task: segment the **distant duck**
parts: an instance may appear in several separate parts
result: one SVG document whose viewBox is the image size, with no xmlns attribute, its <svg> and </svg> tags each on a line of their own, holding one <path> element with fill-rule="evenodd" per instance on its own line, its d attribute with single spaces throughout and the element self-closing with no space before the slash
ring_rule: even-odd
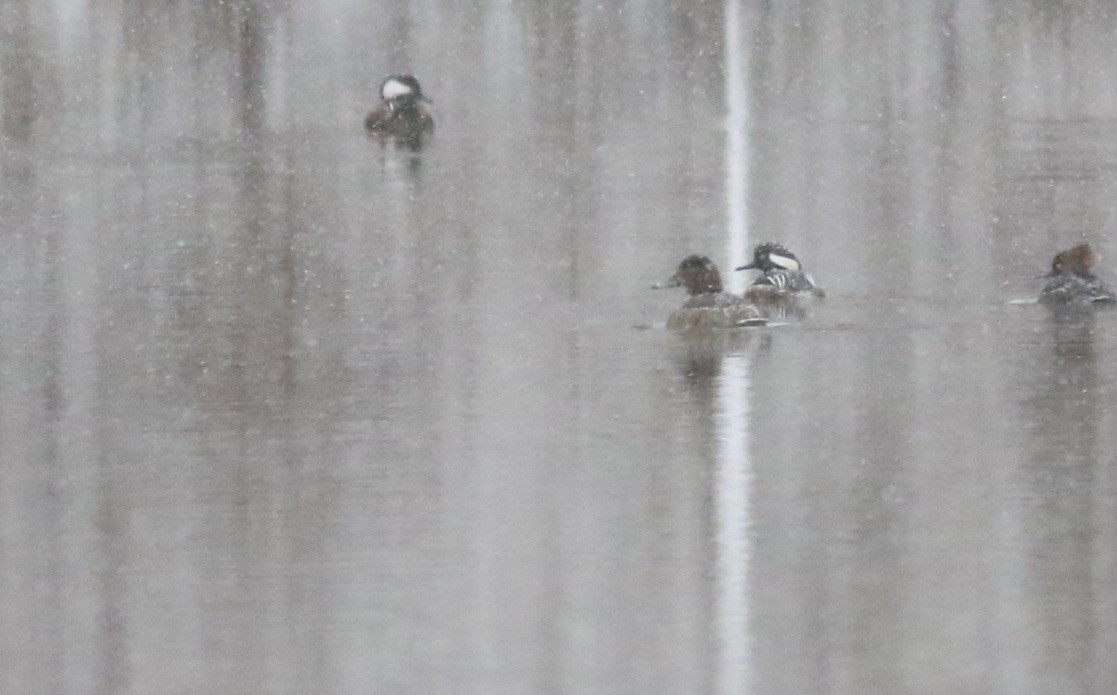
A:
<svg viewBox="0 0 1117 695">
<path fill-rule="evenodd" d="M 423 139 L 433 133 L 434 125 L 433 118 L 427 106 L 429 102 L 423 94 L 418 80 L 413 75 L 390 75 L 383 82 L 380 88 L 381 103 L 365 117 L 365 127 L 370 136 L 382 141 L 392 141 L 417 149 L 422 145 Z"/>
<path fill-rule="evenodd" d="M 745 297 L 754 301 L 790 300 L 795 298 L 811 296 L 820 298 L 825 296 L 824 290 L 816 284 L 812 277 L 804 271 L 798 258 L 784 246 L 769 241 L 755 246 L 752 263 L 736 268 L 737 271 L 755 269 L 762 273 L 745 292 Z"/>
<path fill-rule="evenodd" d="M 1051 272 L 1041 277 L 1051 278 L 1039 294 L 1039 302 L 1047 304 L 1077 304 L 1112 303 L 1117 301 L 1117 297 L 1092 271 L 1099 258 L 1089 244 L 1084 243 L 1058 253 L 1053 259 Z"/>
<path fill-rule="evenodd" d="M 655 284 L 652 288 L 685 287 L 689 297 L 680 308 L 672 312 L 668 318 L 667 328 L 673 330 L 684 330 L 739 327 L 765 325 L 769 320 L 755 305 L 739 295 L 724 292 L 719 272 L 715 264 L 707 257 L 699 255 L 691 255 L 682 260 L 674 274 L 666 282 Z"/>
</svg>

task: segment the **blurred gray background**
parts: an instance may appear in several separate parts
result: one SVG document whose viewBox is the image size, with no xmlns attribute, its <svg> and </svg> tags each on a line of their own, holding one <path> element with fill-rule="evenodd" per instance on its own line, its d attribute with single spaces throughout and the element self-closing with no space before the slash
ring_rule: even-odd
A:
<svg viewBox="0 0 1117 695">
<path fill-rule="evenodd" d="M 1085 239 L 1102 253 L 1101 276 L 1117 280 L 1117 6 L 1105 0 L 590 2 L 0 0 L 0 693 L 880 693 L 1117 693 L 1117 312 L 1066 318 L 1012 300 L 1034 298 L 1054 251 Z M 682 296 L 648 290 L 690 252 L 709 253 L 739 288 L 747 245 L 770 238 L 790 245 L 830 295 L 806 322 L 694 342 L 661 327 Z M 433 101 L 437 137 L 417 155 L 367 141 L 360 124 L 386 73 L 414 72 Z"/>
</svg>

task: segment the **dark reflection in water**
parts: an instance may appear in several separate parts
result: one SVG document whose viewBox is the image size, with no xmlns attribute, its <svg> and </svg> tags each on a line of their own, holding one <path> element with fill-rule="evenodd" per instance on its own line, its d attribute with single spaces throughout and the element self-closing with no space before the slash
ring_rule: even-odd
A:
<svg viewBox="0 0 1117 695">
<path fill-rule="evenodd" d="M 1109 553 L 1098 546 L 1111 531 L 1098 526 L 1099 519 L 1112 518 L 1112 504 L 1105 499 L 1110 488 L 1105 470 L 1114 464 L 1111 429 L 1114 423 L 1112 375 L 1098 351 L 1098 339 L 1103 338 L 1109 312 L 1096 313 L 1062 307 L 1050 313 L 1045 327 L 1052 339 L 1041 359 L 1047 369 L 1038 373 L 1026 402 L 1031 416 L 1033 445 L 1027 466 L 1021 470 L 1021 486 L 1031 512 L 1026 523 L 1028 553 L 1036 560 L 1024 583 L 1041 598 L 1031 619 L 1048 636 L 1040 653 L 1050 667 L 1035 676 L 1048 691 L 1100 692 L 1112 686 L 1112 667 L 1101 653 L 1077 647 L 1113 630 L 1107 621 L 1114 613 L 1101 607 L 1109 602 L 1098 592 L 1106 592 L 1105 570 L 1099 575 L 1098 559 Z M 1052 411 L 1060 414 L 1056 425 L 1051 416 Z"/>
<path fill-rule="evenodd" d="M 15 0 L 5 4 L 3 22 L 0 32 L 4 39 L 0 54 L 0 63 L 4 77 L 0 84 L 0 104 L 4 105 L 0 129 L 7 143 L 26 143 L 30 140 L 36 115 L 35 106 L 39 97 L 35 77 L 38 69 L 30 17 L 31 5 L 30 0 Z"/>
<path fill-rule="evenodd" d="M 1117 687 L 1117 483 L 1117 312 L 1065 315 L 1008 301 L 1035 296 L 1052 252 L 1082 240 L 1095 244 L 1113 280 L 1117 93 L 1110 87 L 1116 25 L 1105 3 L 745 4 L 738 14 L 716 4 L 622 3 L 616 5 L 219 2 L 177 3 L 4 2 L 0 14 L 0 692 L 142 693 L 477 692 L 1112 693 Z M 645 289 L 682 256 L 704 252 L 725 269 L 747 261 L 722 252 L 741 212 L 726 202 L 746 190 L 749 242 L 773 239 L 796 249 L 829 297 L 790 325 L 691 340 L 657 329 L 678 300 Z M 438 137 L 418 154 L 369 142 L 360 126 L 386 73 L 414 72 L 435 101 Z M 747 144 L 729 147 L 726 94 L 747 94 Z M 727 37 L 744 36 L 747 90 L 728 89 Z M 747 183 L 727 158 L 747 155 Z"/>
</svg>

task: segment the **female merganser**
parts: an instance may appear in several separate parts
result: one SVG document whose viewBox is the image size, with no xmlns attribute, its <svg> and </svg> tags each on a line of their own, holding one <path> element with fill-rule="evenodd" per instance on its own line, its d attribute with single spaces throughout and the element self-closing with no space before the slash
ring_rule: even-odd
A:
<svg viewBox="0 0 1117 695">
<path fill-rule="evenodd" d="M 707 257 L 699 255 L 691 255 L 682 260 L 673 276 L 663 283 L 655 284 L 652 288 L 685 287 L 689 296 L 681 307 L 670 314 L 666 326 L 672 330 L 684 330 L 708 328 L 727 328 L 762 325 L 768 323 L 768 318 L 751 302 L 740 296 L 723 291 L 720 274 L 715 264 Z"/>
<path fill-rule="evenodd" d="M 1110 303 L 1117 301 L 1117 296 L 1098 278 L 1091 272 L 1099 257 L 1088 244 L 1084 243 L 1058 253 L 1053 259 L 1051 272 L 1041 277 L 1051 278 L 1040 293 L 1039 302 L 1049 304 L 1077 304 Z"/>
</svg>

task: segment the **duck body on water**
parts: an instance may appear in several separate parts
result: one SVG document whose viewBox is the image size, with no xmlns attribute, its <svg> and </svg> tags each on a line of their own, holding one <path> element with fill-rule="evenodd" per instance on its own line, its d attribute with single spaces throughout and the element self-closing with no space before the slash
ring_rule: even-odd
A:
<svg viewBox="0 0 1117 695">
<path fill-rule="evenodd" d="M 816 283 L 811 275 L 803 270 L 801 263 L 794 253 L 778 243 L 766 242 L 755 247 L 752 262 L 736 268 L 736 270 L 759 270 L 760 274 L 745 292 L 745 297 L 758 302 L 787 301 L 808 297 L 821 298 L 825 296 L 824 290 Z"/>
<path fill-rule="evenodd" d="M 370 136 L 382 142 L 393 142 L 414 149 L 420 149 L 426 138 L 433 134 L 434 126 L 433 117 L 428 107 L 429 101 L 423 94 L 419 82 L 413 75 L 389 75 L 382 83 L 380 89 L 381 104 L 366 115 L 365 128 Z"/>
<path fill-rule="evenodd" d="M 708 257 L 695 254 L 684 258 L 673 275 L 664 282 L 652 286 L 657 289 L 662 288 L 682 287 L 686 289 L 688 297 L 684 304 L 670 314 L 667 321 L 667 329 L 682 331 L 721 328 L 732 328 L 764 325 L 768 323 L 768 318 L 757 306 L 743 297 L 723 290 L 720 274 L 716 266 Z"/>
<path fill-rule="evenodd" d="M 1098 260 L 1098 256 L 1089 244 L 1084 243 L 1058 253 L 1053 259 L 1051 271 L 1042 277 L 1050 279 L 1039 294 L 1039 303 L 1051 305 L 1084 305 L 1103 304 L 1108 305 L 1117 302 L 1117 296 L 1092 272 Z"/>
</svg>

